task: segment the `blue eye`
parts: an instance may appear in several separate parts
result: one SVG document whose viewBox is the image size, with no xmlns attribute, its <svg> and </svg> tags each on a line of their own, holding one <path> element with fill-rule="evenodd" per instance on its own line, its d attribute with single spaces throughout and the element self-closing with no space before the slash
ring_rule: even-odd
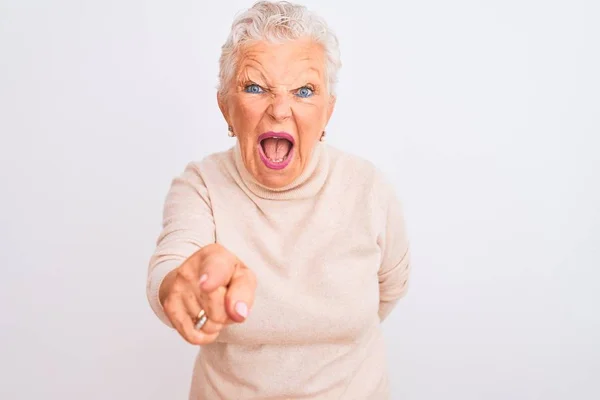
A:
<svg viewBox="0 0 600 400">
<path fill-rule="evenodd" d="M 297 95 L 300 97 L 305 98 L 311 97 L 314 93 L 314 92 L 311 88 L 304 86 L 297 91 Z"/>
<path fill-rule="evenodd" d="M 254 94 L 258 94 L 263 92 L 262 88 L 259 85 L 255 84 L 251 84 L 245 87 L 245 92 Z"/>
</svg>

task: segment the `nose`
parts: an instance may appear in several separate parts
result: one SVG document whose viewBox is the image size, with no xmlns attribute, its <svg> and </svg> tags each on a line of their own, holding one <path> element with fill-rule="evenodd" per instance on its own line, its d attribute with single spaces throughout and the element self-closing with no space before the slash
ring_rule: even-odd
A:
<svg viewBox="0 0 600 400">
<path fill-rule="evenodd" d="M 268 110 L 269 115 L 277 122 L 284 121 L 292 116 L 291 105 L 290 97 L 286 94 L 276 94 L 273 98 Z"/>
</svg>

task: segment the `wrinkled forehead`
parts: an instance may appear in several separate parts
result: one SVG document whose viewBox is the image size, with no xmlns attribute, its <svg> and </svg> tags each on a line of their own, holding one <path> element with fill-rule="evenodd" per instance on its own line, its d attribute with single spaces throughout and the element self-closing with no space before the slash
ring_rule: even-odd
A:
<svg viewBox="0 0 600 400">
<path fill-rule="evenodd" d="M 290 84 L 297 80 L 315 80 L 322 83 L 326 77 L 326 60 L 323 47 L 319 44 L 307 39 L 298 39 L 277 43 L 272 43 L 261 41 L 248 44 L 241 49 L 238 61 L 238 79 L 267 79 L 271 85 Z"/>
</svg>

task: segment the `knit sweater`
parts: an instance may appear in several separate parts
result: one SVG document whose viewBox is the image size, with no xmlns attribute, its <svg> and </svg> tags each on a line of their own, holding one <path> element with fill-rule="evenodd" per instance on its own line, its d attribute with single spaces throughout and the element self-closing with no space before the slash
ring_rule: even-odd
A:
<svg viewBox="0 0 600 400">
<path fill-rule="evenodd" d="M 257 286 L 253 308 L 245 322 L 226 326 L 214 343 L 200 347 L 194 367 L 189 399 L 199 400 L 266 399 L 388 399 L 389 393 L 384 344 L 380 324 L 406 291 L 409 272 L 409 251 L 401 205 L 389 183 L 372 163 L 323 143 L 317 143 L 310 161 L 301 175 L 288 186 L 277 189 L 267 188 L 256 181 L 244 166 L 239 145 L 188 164 L 183 172 L 173 180 L 165 202 L 162 229 L 149 265 L 147 288 L 149 303 L 156 314 L 166 325 L 171 326 L 159 302 L 158 291 L 164 277 L 198 249 L 210 243 L 219 243 L 240 258 L 256 274 Z"/>
</svg>

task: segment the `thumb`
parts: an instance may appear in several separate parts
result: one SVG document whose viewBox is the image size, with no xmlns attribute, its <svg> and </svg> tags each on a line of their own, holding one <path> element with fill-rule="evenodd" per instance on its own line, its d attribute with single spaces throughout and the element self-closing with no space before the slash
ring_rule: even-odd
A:
<svg viewBox="0 0 600 400">
<path fill-rule="evenodd" d="M 231 320 L 239 323 L 245 321 L 254 303 L 255 292 L 256 288 L 256 278 L 252 271 L 239 263 L 236 267 L 227 291 L 225 301 L 226 312 Z"/>
</svg>

